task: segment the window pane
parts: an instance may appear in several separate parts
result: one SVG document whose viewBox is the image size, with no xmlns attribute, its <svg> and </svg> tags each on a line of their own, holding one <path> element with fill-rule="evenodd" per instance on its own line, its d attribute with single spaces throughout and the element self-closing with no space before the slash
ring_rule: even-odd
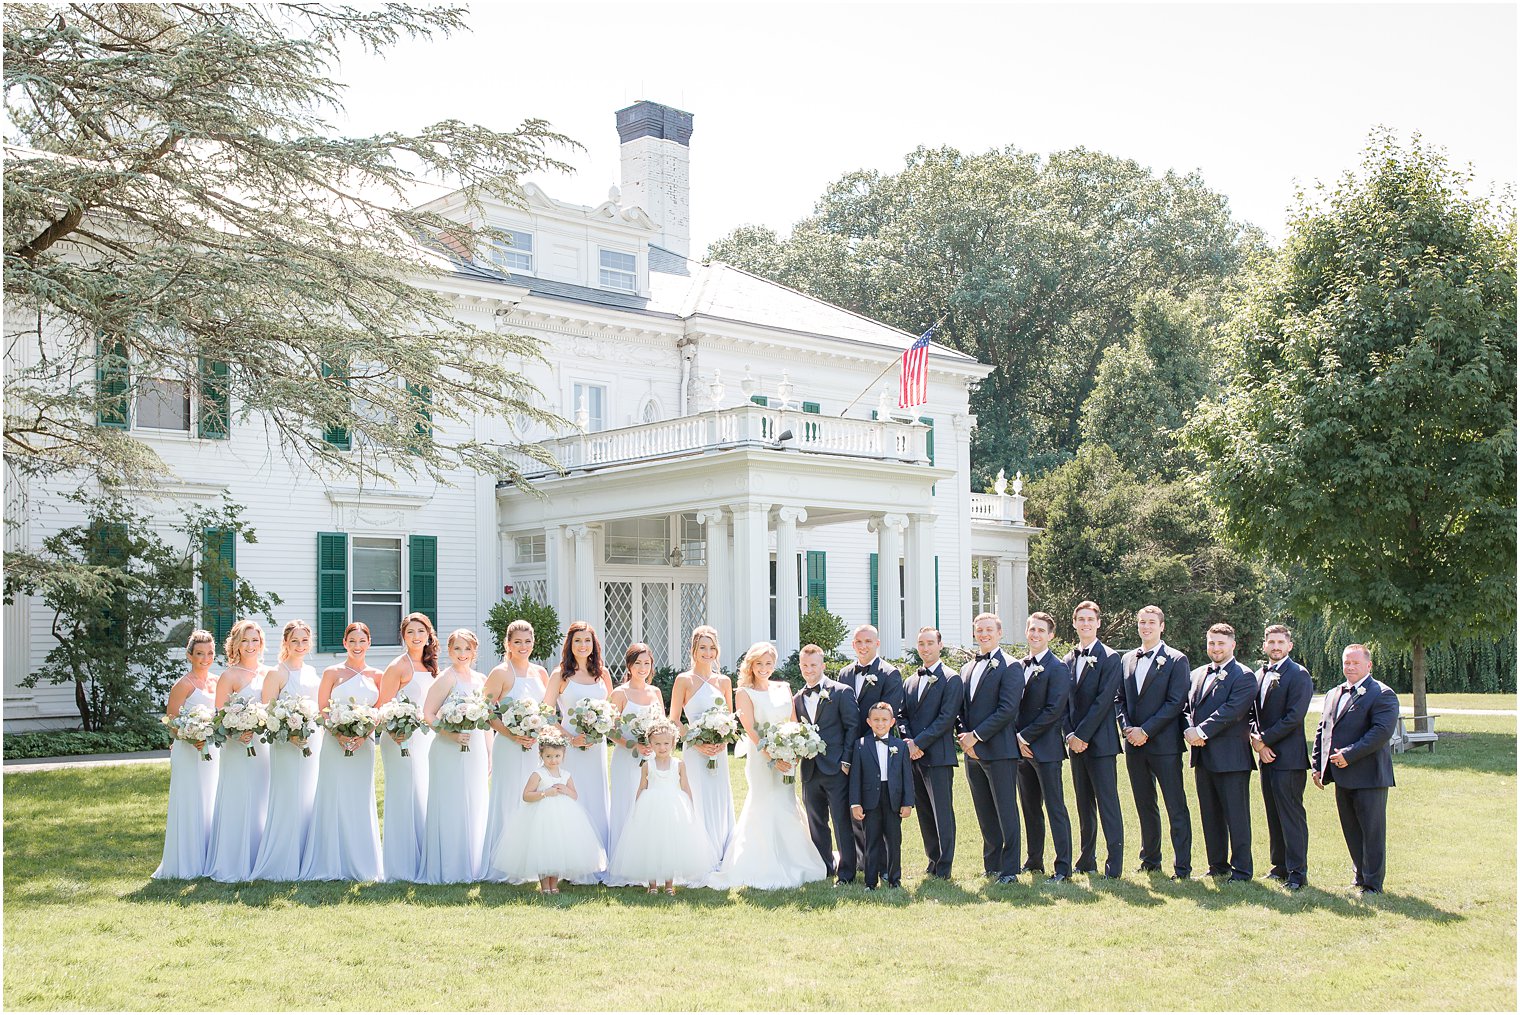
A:
<svg viewBox="0 0 1520 1015">
<path fill-rule="evenodd" d="M 521 536 L 515 537 L 515 559 L 518 564 L 543 563 L 546 558 L 545 535 L 534 536 Z"/>
<path fill-rule="evenodd" d="M 136 401 L 136 422 L 139 427 L 170 430 L 188 431 L 190 427 L 190 402 L 188 386 L 184 382 L 171 379 L 149 379 L 140 384 Z"/>
<path fill-rule="evenodd" d="M 363 603 L 356 596 L 352 611 L 352 619 L 367 624 L 371 631 L 375 645 L 396 645 L 400 643 L 399 632 L 400 623 L 403 615 L 400 601 L 390 602 Z"/>
<path fill-rule="evenodd" d="M 636 272 L 636 259 L 634 255 L 616 251 L 602 250 L 600 254 L 600 267 L 617 271 L 631 273 Z"/>
<path fill-rule="evenodd" d="M 637 276 L 631 273 L 618 272 L 604 268 L 600 270 L 599 280 L 601 287 L 629 292 L 635 292 L 637 288 Z"/>
<path fill-rule="evenodd" d="M 353 551 L 353 588 L 355 592 L 386 592 L 399 593 L 401 589 L 401 548 L 399 539 L 380 539 L 365 537 L 355 537 Z"/>
<path fill-rule="evenodd" d="M 505 237 L 494 240 L 488 250 L 488 257 L 492 262 L 505 269 L 531 272 L 533 268 L 533 237 L 531 233 L 515 230 L 504 230 Z"/>
</svg>

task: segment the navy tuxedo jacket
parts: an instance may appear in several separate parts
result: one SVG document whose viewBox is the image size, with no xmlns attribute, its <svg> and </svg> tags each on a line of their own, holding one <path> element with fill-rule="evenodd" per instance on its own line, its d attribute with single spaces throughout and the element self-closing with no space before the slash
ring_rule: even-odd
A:
<svg viewBox="0 0 1520 1015">
<path fill-rule="evenodd" d="M 880 804 L 882 784 L 874 734 L 858 739 L 854 749 L 854 759 L 851 765 L 849 801 L 851 806 L 858 805 L 869 811 Z M 913 780 L 908 767 L 908 752 L 905 741 L 895 736 L 889 736 L 886 740 L 888 752 L 887 778 L 886 785 L 889 806 L 894 810 L 915 805 Z"/>
<path fill-rule="evenodd" d="M 886 701 L 892 706 L 894 718 L 900 717 L 904 702 L 904 682 L 899 670 L 877 657 L 869 667 L 863 667 L 858 663 L 852 663 L 842 668 L 837 679 L 854 690 L 857 674 L 867 672 L 874 680 L 862 680 L 861 689 L 857 696 L 858 712 L 857 730 L 867 730 L 866 717 L 870 708 L 879 701 Z"/>
<path fill-rule="evenodd" d="M 848 764 L 850 751 L 859 730 L 859 715 L 853 690 L 850 686 L 825 677 L 820 679 L 819 686 L 828 692 L 829 697 L 824 699 L 821 691 L 818 696 L 816 725 L 826 746 L 824 752 L 815 758 L 802 760 L 802 773 L 805 779 L 813 779 L 815 771 L 827 776 L 841 773 L 841 764 Z M 792 700 L 798 721 L 809 721 L 803 692 L 799 691 Z"/>
<path fill-rule="evenodd" d="M 1166 658 L 1160 663 L 1153 659 L 1143 688 L 1137 691 L 1135 673 L 1140 648 L 1127 651 L 1122 658 L 1123 675 L 1116 714 L 1121 730 L 1138 726 L 1150 739 L 1140 748 L 1124 741 L 1124 751 L 1158 754 L 1181 754 L 1184 744 L 1180 718 L 1187 705 L 1190 685 L 1190 670 L 1187 656 L 1161 643 L 1157 650 Z"/>
<path fill-rule="evenodd" d="M 920 685 L 926 679 L 916 673 L 905 682 L 905 698 L 900 729 L 926 755 L 917 762 L 926 766 L 958 766 L 958 758 L 954 737 L 956 722 L 962 707 L 966 687 L 959 675 L 941 662 L 931 669 L 936 678 L 921 689 L 923 697 L 919 697 Z"/>
<path fill-rule="evenodd" d="M 1074 735 L 1088 744 L 1084 755 L 1098 757 L 1115 756 L 1121 751 L 1121 740 L 1116 719 L 1116 709 L 1123 673 L 1121 656 L 1098 640 L 1092 645 L 1093 657 L 1085 665 L 1085 672 L 1078 683 L 1075 648 L 1063 661 L 1072 674 L 1073 688 L 1068 700 L 1065 733 Z"/>
<path fill-rule="evenodd" d="M 1303 724 L 1315 689 L 1308 671 L 1288 657 L 1278 664 L 1278 674 L 1267 674 L 1264 668 L 1256 674 L 1257 684 L 1254 726 L 1260 738 L 1276 755 L 1274 762 L 1262 762 L 1262 768 L 1277 771 L 1306 770 L 1310 767 L 1308 743 Z M 1260 691 L 1265 684 L 1267 688 L 1264 700 Z"/>
<path fill-rule="evenodd" d="M 1187 725 L 1199 728 L 1207 740 L 1206 745 L 1191 748 L 1191 766 L 1219 773 L 1249 771 L 1255 769 L 1255 756 L 1250 744 L 1251 723 L 1257 686 L 1253 673 L 1232 659 L 1225 665 L 1222 678 L 1212 681 L 1207 677 L 1208 665 L 1200 666 L 1193 671 L 1186 719 Z"/>
<path fill-rule="evenodd" d="M 1047 649 L 1040 657 L 1024 667 L 1025 682 L 1017 721 L 1018 733 L 1029 746 L 1037 762 L 1059 762 L 1066 758 L 1064 731 L 1068 700 L 1071 688 L 1071 675 L 1065 664 Z"/>
<path fill-rule="evenodd" d="M 1356 694 L 1344 713 L 1334 721 L 1328 745 L 1324 743 L 1325 728 L 1339 706 L 1339 699 L 1346 692 L 1344 683 L 1332 689 L 1325 696 L 1321 722 L 1315 740 L 1314 763 L 1324 782 L 1334 782 L 1345 789 L 1365 789 L 1395 786 L 1392 758 L 1391 741 L 1400 711 L 1396 692 L 1368 675 L 1357 685 L 1358 689 L 1365 687 L 1365 693 Z M 1329 754 L 1342 749 L 1349 766 L 1343 769 L 1327 762 Z"/>
<path fill-rule="evenodd" d="M 1016 723 L 1023 693 L 1024 679 L 1022 665 L 998 648 L 984 664 L 974 659 L 966 664 L 961 678 L 965 684 L 965 694 L 960 714 L 960 729 L 975 734 L 978 741 L 975 751 L 979 759 L 989 761 L 1016 759 L 1021 756 L 1016 739 Z M 973 677 L 977 686 L 973 694 Z"/>
</svg>

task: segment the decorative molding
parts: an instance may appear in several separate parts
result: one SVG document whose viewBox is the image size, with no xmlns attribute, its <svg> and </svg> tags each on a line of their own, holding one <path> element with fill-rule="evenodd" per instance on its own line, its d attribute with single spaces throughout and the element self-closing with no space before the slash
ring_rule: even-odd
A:
<svg viewBox="0 0 1520 1015">
<path fill-rule="evenodd" d="M 700 510 L 696 512 L 696 518 L 699 524 L 706 526 L 721 525 L 726 524 L 726 517 L 721 507 L 715 507 Z"/>
<path fill-rule="evenodd" d="M 794 525 L 807 522 L 808 514 L 805 508 L 794 506 L 782 506 L 777 513 L 778 523 Z"/>
<path fill-rule="evenodd" d="M 208 481 L 173 480 L 156 482 L 152 487 L 128 487 L 129 492 L 142 495 L 151 499 L 172 498 L 178 500 L 190 500 L 203 501 L 220 499 L 228 490 L 227 484 Z"/>
<path fill-rule="evenodd" d="M 365 490 L 354 487 L 331 487 L 326 492 L 333 509 L 334 526 L 341 531 L 360 529 L 408 529 L 414 512 L 433 500 L 430 494 L 408 493 L 393 489 L 383 490 Z"/>
</svg>

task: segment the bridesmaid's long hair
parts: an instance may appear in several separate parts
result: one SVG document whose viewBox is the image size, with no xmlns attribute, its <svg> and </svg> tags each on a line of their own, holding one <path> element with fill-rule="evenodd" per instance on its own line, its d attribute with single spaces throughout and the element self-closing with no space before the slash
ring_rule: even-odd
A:
<svg viewBox="0 0 1520 1015">
<path fill-rule="evenodd" d="M 639 641 L 629 646 L 625 654 L 625 667 L 622 681 L 627 684 L 631 679 L 631 666 L 637 661 L 639 657 L 646 654 L 650 655 L 651 661 L 651 668 L 653 668 L 653 654 L 648 645 Z M 652 684 L 653 672 L 650 673 L 650 681 Z"/>
<path fill-rule="evenodd" d="M 246 618 L 236 622 L 232 627 L 224 644 L 224 654 L 229 666 L 235 665 L 250 669 L 254 667 L 245 666 L 242 657 L 242 643 L 245 633 L 251 630 L 258 633 L 261 646 L 265 645 L 266 641 L 261 627 L 256 620 Z M 257 665 L 258 657 L 254 661 Z"/>
<path fill-rule="evenodd" d="M 701 640 L 705 638 L 710 639 L 716 654 L 721 655 L 721 649 L 718 634 L 715 628 L 707 625 L 697 626 L 692 632 L 689 650 L 689 660 L 691 667 L 695 669 L 696 659 L 695 654 Z M 717 660 L 714 660 L 714 667 L 717 668 Z"/>
<path fill-rule="evenodd" d="M 312 629 L 304 620 L 295 619 L 288 622 L 283 628 L 281 648 L 279 658 L 281 663 L 285 663 L 287 659 L 287 647 L 294 632 L 303 629 L 308 635 L 312 635 Z"/>
<path fill-rule="evenodd" d="M 401 623 L 399 631 L 404 650 L 406 643 L 405 636 L 407 627 L 414 622 L 420 623 L 426 631 L 428 639 L 421 652 L 421 661 L 426 669 L 436 677 L 439 671 L 438 666 L 440 647 L 439 639 L 431 621 L 425 613 L 415 612 L 406 616 Z"/>
<path fill-rule="evenodd" d="M 562 678 L 568 682 L 579 667 L 571 649 L 574 635 L 583 630 L 590 632 L 592 639 L 592 648 L 587 660 L 587 668 L 589 675 L 598 680 L 606 680 L 602 659 L 601 644 L 593 626 L 588 621 L 578 620 L 570 624 L 564 639 L 559 667 Z"/>
<path fill-rule="evenodd" d="M 739 686 L 755 689 L 765 689 L 761 687 L 756 687 L 753 679 L 752 672 L 753 663 L 762 656 L 769 655 L 774 663 L 779 657 L 776 649 L 770 642 L 757 642 L 748 649 L 741 661 L 738 668 Z"/>
</svg>

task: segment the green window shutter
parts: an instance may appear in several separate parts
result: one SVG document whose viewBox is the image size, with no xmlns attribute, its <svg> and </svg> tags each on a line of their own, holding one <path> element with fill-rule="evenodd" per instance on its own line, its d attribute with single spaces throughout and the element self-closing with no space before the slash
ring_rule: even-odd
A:
<svg viewBox="0 0 1520 1015">
<path fill-rule="evenodd" d="M 755 404 L 762 406 L 768 406 L 768 397 L 761 395 L 752 395 L 749 400 Z"/>
<path fill-rule="evenodd" d="M 873 552 L 869 559 L 870 611 L 870 622 L 872 626 L 878 626 L 878 554 Z"/>
<path fill-rule="evenodd" d="M 342 450 L 351 450 L 351 434 L 346 428 L 339 425 L 334 425 L 325 428 L 323 432 L 323 440 Z M 321 373 L 323 378 L 338 376 L 338 371 L 332 364 L 324 362 L 321 367 Z M 349 385 L 349 379 L 344 375 L 340 381 L 346 389 Z"/>
<path fill-rule="evenodd" d="M 228 636 L 235 621 L 236 560 L 236 532 L 230 529 L 205 528 L 202 533 L 202 553 L 201 598 L 203 627 L 214 635 L 219 646 Z"/>
<path fill-rule="evenodd" d="M 348 622 L 349 575 L 348 570 L 348 537 L 346 533 L 334 532 L 318 532 L 317 537 L 317 652 L 343 652 L 343 632 Z"/>
<path fill-rule="evenodd" d="M 806 591 L 808 610 L 827 610 L 826 551 L 806 551 Z"/>
<path fill-rule="evenodd" d="M 816 442 L 820 437 L 821 423 L 814 421 L 802 420 L 802 438 L 804 442 Z M 821 415 L 821 403 L 804 401 L 802 405 L 802 412 L 807 415 Z"/>
<path fill-rule="evenodd" d="M 431 390 L 427 384 L 413 385 L 409 381 L 406 385 L 406 392 L 417 419 L 414 428 L 419 444 L 419 452 L 421 446 L 431 442 L 433 436 Z"/>
<path fill-rule="evenodd" d="M 229 365 L 224 361 L 212 361 L 201 358 L 198 363 L 198 372 L 200 389 L 198 431 L 200 438 L 224 440 L 229 438 L 230 431 L 230 410 Z"/>
<path fill-rule="evenodd" d="M 116 568 L 125 568 L 127 561 L 127 549 L 125 544 L 129 534 L 126 526 L 119 523 L 98 523 L 91 529 L 91 541 L 87 553 L 87 558 L 91 564 Z M 97 630 L 101 637 L 115 644 L 126 642 L 127 621 L 125 594 L 121 592 L 113 600 L 112 604 L 96 621 Z"/>
<path fill-rule="evenodd" d="M 919 422 L 927 425 L 929 429 L 926 435 L 926 447 L 927 457 L 930 465 L 935 464 L 935 440 L 934 419 L 926 417 L 920 417 Z"/>
<path fill-rule="evenodd" d="M 438 625 L 437 610 L 437 536 L 411 535 L 409 539 L 410 554 L 409 612 L 420 612 L 428 616 L 435 629 Z"/>
<path fill-rule="evenodd" d="M 102 338 L 97 341 L 96 388 L 98 400 L 97 426 L 123 430 L 130 429 L 130 369 L 125 344 L 119 340 Z"/>
<path fill-rule="evenodd" d="M 938 554 L 934 558 L 935 582 L 935 626 L 938 630 L 940 626 L 940 597 L 939 584 L 940 580 L 939 559 Z"/>
<path fill-rule="evenodd" d="M 802 412 L 812 414 L 821 414 L 821 405 L 817 402 L 804 401 L 802 404 Z"/>
</svg>

